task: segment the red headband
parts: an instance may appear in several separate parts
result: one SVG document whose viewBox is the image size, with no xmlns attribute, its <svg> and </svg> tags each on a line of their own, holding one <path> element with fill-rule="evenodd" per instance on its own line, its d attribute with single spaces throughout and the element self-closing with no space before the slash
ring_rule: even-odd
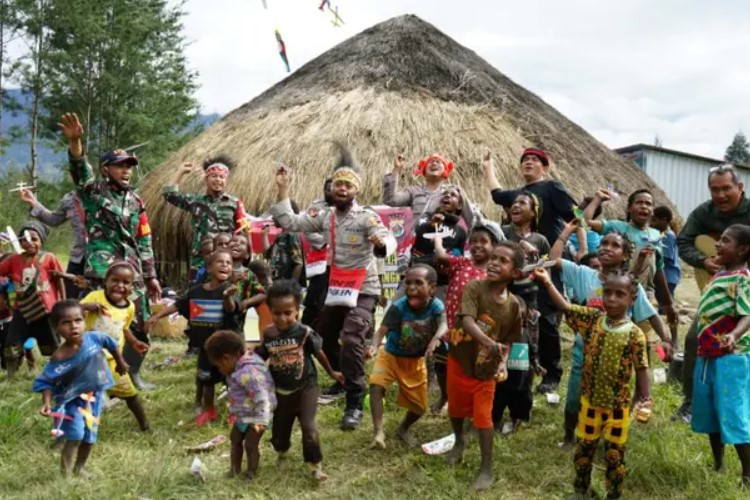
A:
<svg viewBox="0 0 750 500">
<path fill-rule="evenodd" d="M 214 174 L 218 174 L 228 178 L 229 174 L 229 168 L 225 165 L 220 163 L 216 163 L 209 166 L 205 169 L 205 175 L 208 176 Z"/>
<path fill-rule="evenodd" d="M 412 172 L 417 176 L 425 174 L 428 164 L 435 160 L 441 162 L 444 166 L 444 171 L 442 177 L 447 179 L 454 167 L 454 164 L 444 157 L 443 153 L 438 153 L 429 156 L 423 159 L 418 162 L 418 168 Z"/>
</svg>

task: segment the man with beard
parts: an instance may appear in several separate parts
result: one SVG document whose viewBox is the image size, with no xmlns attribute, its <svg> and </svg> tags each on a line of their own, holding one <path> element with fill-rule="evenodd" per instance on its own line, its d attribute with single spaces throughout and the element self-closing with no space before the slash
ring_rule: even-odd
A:
<svg viewBox="0 0 750 500">
<path fill-rule="evenodd" d="M 724 230 L 734 224 L 750 225 L 750 201 L 745 197 L 744 186 L 735 167 L 729 163 L 709 169 L 708 183 L 711 199 L 701 204 L 691 212 L 681 232 L 677 237 L 677 244 L 680 258 L 695 269 L 697 281 L 700 274 L 706 275 L 705 282 L 721 269 L 715 258 L 715 242 Z M 684 402 L 673 416 L 673 420 L 681 419 L 689 424 L 692 415 L 693 370 L 695 366 L 698 348 L 698 318 L 695 318 L 689 329 L 685 339 L 683 374 L 683 386 Z M 699 281 L 700 290 L 706 283 Z"/>
<path fill-rule="evenodd" d="M 341 157 L 332 175 L 332 195 L 333 207 L 324 207 L 313 216 L 308 213 L 294 215 L 289 202 L 290 171 L 285 167 L 280 167 L 275 178 L 278 189 L 277 203 L 269 211 L 283 228 L 290 231 L 317 232 L 324 234 L 329 247 L 330 275 L 328 293 L 316 326 L 324 341 L 323 349 L 334 367 L 338 365 L 345 378 L 346 406 L 341 425 L 342 430 L 354 430 L 360 425 L 363 413 L 363 401 L 367 387 L 365 376 L 365 339 L 369 332 L 381 287 L 377 274 L 376 257 L 384 257 L 396 251 L 397 243 L 374 210 L 356 204 L 356 197 L 362 186 L 362 176 L 351 155 L 345 147 L 340 145 Z"/>
<path fill-rule="evenodd" d="M 183 163 L 176 173 L 173 182 L 163 187 L 163 196 L 166 202 L 190 213 L 192 217 L 193 234 L 191 246 L 191 251 L 189 281 L 194 282 L 197 271 L 206 265 L 201 254 L 201 242 L 222 232 L 233 233 L 245 227 L 245 210 L 242 200 L 225 192 L 228 177 L 233 166 L 232 162 L 228 157 L 220 156 L 208 159 L 202 165 L 206 191 L 204 195 L 181 193 L 178 185 L 183 176 L 195 171 L 194 165 L 189 162 Z"/>
<path fill-rule="evenodd" d="M 148 337 L 143 327 L 150 314 L 149 298 L 157 302 L 161 297 L 161 288 L 156 276 L 151 231 L 143 200 L 132 190 L 131 181 L 133 166 L 138 164 L 138 159 L 122 150 L 109 151 L 100 157 L 100 172 L 105 180 L 95 181 L 93 170 L 87 161 L 82 142 L 83 127 L 75 113 L 64 114 L 58 126 L 69 142 L 69 159 L 71 176 L 78 191 L 85 217 L 87 235 L 85 276 L 94 289 L 103 284 L 106 271 L 111 263 L 120 260 L 127 261 L 138 271 L 132 299 L 136 308 L 136 316 L 130 330 L 140 342 L 148 343 Z M 122 353 L 130 367 L 130 375 L 135 385 L 142 390 L 153 389 L 152 385 L 142 381 L 138 375 L 146 351 L 137 352 L 127 343 Z"/>
</svg>

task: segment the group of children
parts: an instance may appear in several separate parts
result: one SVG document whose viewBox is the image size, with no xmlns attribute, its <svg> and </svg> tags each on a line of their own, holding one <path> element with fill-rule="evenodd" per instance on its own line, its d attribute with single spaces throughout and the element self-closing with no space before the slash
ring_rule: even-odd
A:
<svg viewBox="0 0 750 500">
<path fill-rule="evenodd" d="M 373 430 L 372 449 L 385 449 L 384 398 L 389 386 L 398 385 L 397 403 L 406 412 L 395 434 L 409 447 L 416 444 L 409 430 L 429 409 L 429 364 L 433 364 L 440 395 L 431 408 L 437 415 L 446 404 L 456 442 L 445 458 L 449 464 L 460 464 L 466 445 L 466 418 L 477 431 L 482 460 L 473 488 L 484 490 L 493 484 L 492 450 L 494 432 L 512 433 L 531 418 L 533 377 L 546 374 L 537 355 L 542 296 L 563 314 L 576 336 L 565 407 L 564 442 L 575 446 L 575 491 L 581 498 L 589 493 L 594 453 L 602 437 L 605 442 L 607 469 L 605 477 L 609 499 L 621 496 L 625 472 L 624 459 L 632 413 L 639 422 L 647 422 L 652 411 L 648 330 L 660 336 L 664 359 L 670 359 L 676 340 L 676 327 L 669 331 L 654 307 L 657 296 L 673 327 L 675 316 L 672 299 L 679 276 L 677 255 L 669 252 L 671 212 L 653 208 L 653 196 L 641 189 L 628 198 L 628 222 L 596 220 L 598 207 L 613 194 L 605 189 L 589 200 L 582 216 L 570 220 L 552 243 L 539 231 L 545 207 L 539 196 L 528 189 L 515 193 L 504 226 L 485 219 L 447 179 L 453 164 L 437 154 L 419 164 L 428 185 L 399 198 L 394 179 L 386 179 L 387 195 L 419 212 L 412 262 L 405 272 L 399 296 L 388 308 L 370 343 L 359 354 L 375 361 L 368 381 Z M 196 401 L 198 426 L 217 421 L 215 385 L 227 382 L 231 428 L 230 475 L 239 475 L 246 454 L 248 478 L 256 474 L 260 457 L 258 447 L 266 428 L 271 427 L 271 445 L 284 461 L 295 419 L 301 424 L 303 458 L 315 480 L 326 480 L 316 422 L 319 392 L 315 359 L 331 378 L 343 386 L 351 382 L 328 360 L 320 334 L 300 321 L 302 265 L 294 260 L 285 263 L 285 274 L 272 274 L 258 261 L 248 262 L 248 237 L 241 231 L 227 231 L 212 237 L 207 229 L 193 249 L 190 289 L 172 305 L 151 316 L 144 326 L 146 332 L 160 319 L 176 312 L 188 319 L 189 345 L 197 352 Z M 131 298 L 140 272 L 126 260 L 115 260 L 106 270 L 102 286 L 79 301 L 65 298 L 60 262 L 40 249 L 47 230 L 28 223 L 19 231 L 23 253 L 0 262 L 0 276 L 9 276 L 15 287 L 14 305 L 7 294 L 0 297 L 0 314 L 4 304 L 15 312 L 4 341 L 5 363 L 17 363 L 24 332 L 49 332 L 49 339 L 37 335 L 39 346 L 53 357 L 33 385 L 43 396 L 42 414 L 53 418 L 55 435 L 65 440 L 62 455 L 63 472 L 82 473 L 96 436 L 104 394 L 125 400 L 142 431 L 150 427 L 121 351 L 125 345 L 142 354 L 149 347 L 131 332 L 136 307 Z M 693 430 L 709 434 L 716 469 L 723 467 L 723 444 L 734 444 L 743 466 L 742 480 L 750 484 L 750 417 L 744 412 L 750 396 L 750 346 L 745 334 L 750 326 L 750 227 L 735 225 L 726 230 L 717 245 L 717 259 L 725 269 L 713 278 L 698 307 L 701 336 L 695 388 Z M 270 318 L 259 339 L 244 340 L 244 322 L 249 309 L 266 305 Z M 277 206 L 275 216 L 286 226 L 300 225 L 289 207 Z M 573 237 L 588 251 L 568 261 Z M 191 205 L 172 187 L 165 191 L 175 204 Z M 242 205 L 227 197 L 217 210 L 235 211 Z M 225 179 L 225 171 L 211 163 L 203 169 Z M 289 181 L 277 178 L 281 202 Z M 375 249 L 388 246 L 381 236 L 371 237 Z M 211 187 L 214 197 L 223 195 L 219 181 Z M 565 285 L 567 300 L 560 292 L 553 275 Z M 402 159 L 397 159 L 394 173 L 399 174 Z M 590 239 L 585 229 L 600 234 Z M 502 422 L 507 409 L 511 422 Z M 635 395 L 629 388 L 635 376 Z"/>
</svg>

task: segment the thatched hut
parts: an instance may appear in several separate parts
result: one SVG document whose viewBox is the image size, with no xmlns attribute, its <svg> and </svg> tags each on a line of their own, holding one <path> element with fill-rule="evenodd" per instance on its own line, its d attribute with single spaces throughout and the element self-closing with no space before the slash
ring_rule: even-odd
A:
<svg viewBox="0 0 750 500">
<path fill-rule="evenodd" d="M 242 197 L 250 211 L 261 212 L 274 201 L 273 173 L 280 159 L 296 169 L 292 196 L 303 206 L 320 195 L 322 184 L 336 158 L 336 149 L 328 140 L 339 139 L 349 143 L 366 171 L 363 201 L 374 202 L 380 200 L 382 175 L 391 168 L 394 155 L 401 150 L 412 160 L 440 150 L 458 165 L 452 176 L 490 216 L 500 216 L 492 203 L 478 162 L 485 151 L 493 151 L 501 184 L 511 187 L 521 184 L 517 167 L 521 151 L 528 145 L 538 145 L 551 153 L 554 164 L 550 174 L 562 180 L 578 198 L 612 182 L 624 194 L 640 187 L 653 188 L 662 203 L 667 199 L 645 174 L 617 155 L 535 95 L 516 84 L 475 54 L 415 15 L 404 15 L 374 26 L 331 49 L 246 104 L 233 111 L 169 157 L 146 177 L 140 189 L 146 200 L 160 260 L 170 262 L 187 259 L 190 234 L 188 215 L 162 202 L 161 189 L 182 161 L 198 161 L 219 152 L 232 156 L 239 165 L 229 180 L 229 192 Z M 181 188 L 190 192 L 204 189 L 198 176 L 185 180 Z M 408 173 L 403 184 L 414 181 Z"/>
</svg>

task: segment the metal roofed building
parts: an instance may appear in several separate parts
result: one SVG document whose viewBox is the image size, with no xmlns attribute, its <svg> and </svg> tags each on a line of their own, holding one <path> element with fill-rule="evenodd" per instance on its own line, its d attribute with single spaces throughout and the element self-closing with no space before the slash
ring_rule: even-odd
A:
<svg viewBox="0 0 750 500">
<path fill-rule="evenodd" d="M 685 219 L 696 206 L 710 198 L 707 182 L 709 168 L 726 162 L 721 160 L 647 144 L 636 144 L 630 146 L 614 149 L 617 154 L 632 161 L 663 189 L 667 195 L 677 208 L 681 217 Z M 750 185 L 750 167 L 743 165 L 737 165 L 740 176 L 746 187 Z"/>
</svg>

